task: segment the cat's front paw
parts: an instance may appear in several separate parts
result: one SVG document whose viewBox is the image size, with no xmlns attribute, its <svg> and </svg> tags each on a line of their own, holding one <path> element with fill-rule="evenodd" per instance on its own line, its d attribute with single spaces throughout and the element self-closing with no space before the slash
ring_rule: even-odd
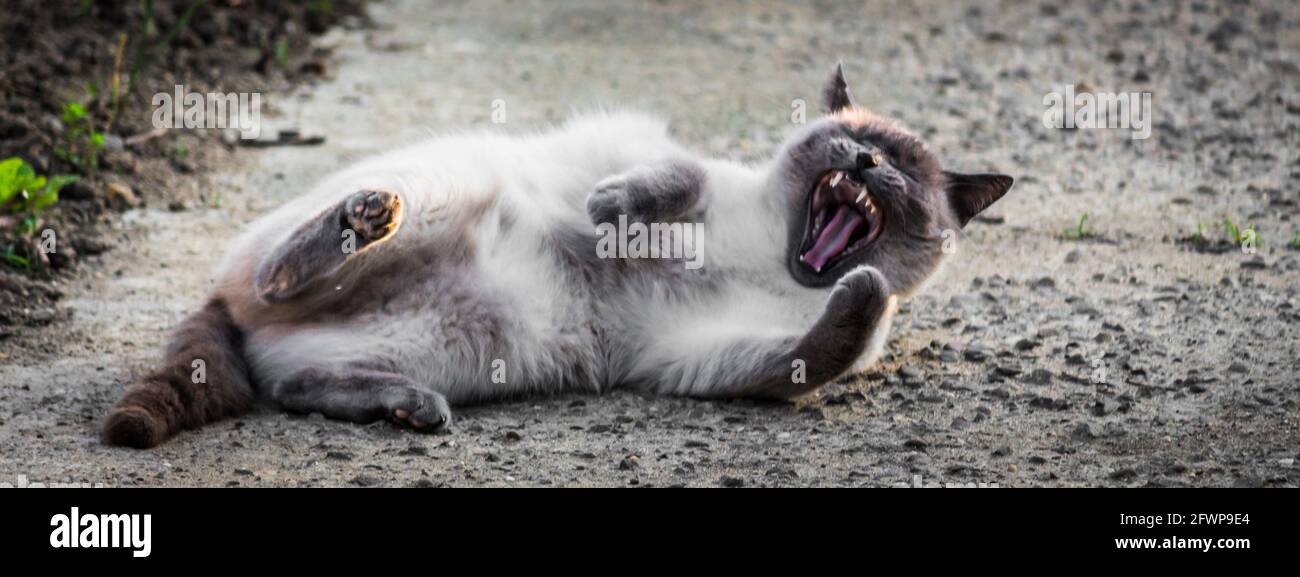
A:
<svg viewBox="0 0 1300 577">
<path fill-rule="evenodd" d="M 607 178 L 599 182 L 587 198 L 586 207 L 589 216 L 593 224 L 610 223 L 617 223 L 619 216 L 629 214 L 628 200 L 629 196 L 629 183 L 627 178 L 621 175 Z"/>
<path fill-rule="evenodd" d="M 868 322 L 884 307 L 891 297 L 890 283 L 879 270 L 871 266 L 861 266 L 840 278 L 832 291 L 828 304 L 828 310 L 833 311 L 852 322 Z"/>
</svg>

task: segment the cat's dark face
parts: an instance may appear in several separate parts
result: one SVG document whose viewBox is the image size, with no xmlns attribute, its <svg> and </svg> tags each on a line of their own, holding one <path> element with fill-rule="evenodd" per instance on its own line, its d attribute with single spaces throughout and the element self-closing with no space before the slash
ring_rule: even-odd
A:
<svg viewBox="0 0 1300 577">
<path fill-rule="evenodd" d="M 828 115 L 810 124 L 790 140 L 779 159 L 779 176 L 788 207 L 787 267 L 797 282 L 810 287 L 827 287 L 858 266 L 870 265 L 882 271 L 895 293 L 908 294 L 936 269 L 943 257 L 946 239 L 952 247 L 959 230 L 975 215 L 1006 193 L 1013 179 L 1000 175 L 965 175 L 947 172 L 917 137 L 869 111 L 854 106 L 838 67 L 824 93 Z"/>
</svg>

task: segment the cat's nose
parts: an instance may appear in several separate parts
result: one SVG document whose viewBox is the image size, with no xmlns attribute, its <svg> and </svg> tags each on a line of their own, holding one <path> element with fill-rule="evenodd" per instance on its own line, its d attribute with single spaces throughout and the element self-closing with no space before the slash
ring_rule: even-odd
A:
<svg viewBox="0 0 1300 577">
<path fill-rule="evenodd" d="M 856 160 L 856 167 L 858 171 L 864 171 L 879 166 L 883 160 L 881 154 L 877 151 L 862 151 L 857 153 Z"/>
</svg>

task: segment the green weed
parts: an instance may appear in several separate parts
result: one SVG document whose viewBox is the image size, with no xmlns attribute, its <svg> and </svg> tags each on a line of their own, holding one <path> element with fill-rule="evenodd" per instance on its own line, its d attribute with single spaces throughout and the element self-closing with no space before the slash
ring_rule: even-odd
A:
<svg viewBox="0 0 1300 577">
<path fill-rule="evenodd" d="M 1067 228 L 1063 232 L 1063 237 L 1069 240 L 1081 240 L 1092 235 L 1087 231 L 1085 227 L 1088 216 L 1088 213 L 1083 213 L 1078 221 L 1077 225 Z"/>
<path fill-rule="evenodd" d="M 94 172 L 98 166 L 98 158 L 105 145 L 105 137 L 103 133 L 95 130 L 91 116 L 85 106 L 74 102 L 68 102 L 63 107 L 61 118 L 65 126 L 62 142 L 56 146 L 54 152 L 60 158 L 85 172 Z"/>
<path fill-rule="evenodd" d="M 59 175 L 48 177 L 38 175 L 32 167 L 20 158 L 12 157 L 0 162 L 0 216 L 9 215 L 19 216 L 17 231 L 20 236 L 27 237 L 33 234 L 40 221 L 41 211 L 58 202 L 58 194 L 62 187 L 76 180 L 75 176 Z M 12 266 L 25 269 L 29 267 L 29 261 L 24 257 L 15 253 L 14 247 L 11 243 L 1 257 Z"/>
</svg>

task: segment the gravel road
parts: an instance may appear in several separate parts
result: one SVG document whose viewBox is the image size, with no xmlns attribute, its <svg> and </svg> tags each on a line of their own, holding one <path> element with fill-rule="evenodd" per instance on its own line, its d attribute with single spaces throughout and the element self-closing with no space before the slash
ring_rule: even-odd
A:
<svg viewBox="0 0 1300 577">
<path fill-rule="evenodd" d="M 1296 486 L 1300 481 L 1300 307 L 1300 219 L 1300 9 L 1295 2 L 1171 3 L 980 2 L 746 3 L 475 1 L 383 0 L 372 5 L 374 29 L 326 34 L 319 42 L 336 50 L 330 80 L 287 94 L 264 94 L 266 131 L 289 126 L 328 138 L 322 146 L 246 149 L 193 184 L 221 202 L 177 212 L 160 206 L 128 212 L 116 233 L 117 246 L 65 287 L 58 322 L 0 341 L 0 482 L 84 483 L 105 485 L 374 486 L 506 485 L 871 486 L 958 484 L 1013 486 Z M 200 302 L 223 246 L 246 222 L 300 192 L 325 171 L 430 134 L 475 127 L 522 131 L 561 121 L 573 110 L 625 105 L 660 113 L 684 142 L 707 154 L 746 160 L 763 158 L 790 126 L 793 100 L 815 104 L 821 80 L 836 60 L 843 60 L 858 100 L 918 131 L 955 169 L 1003 171 L 1018 177 L 1017 187 L 972 228 L 949 265 L 901 312 L 882 364 L 798 403 L 704 402 L 617 393 L 527 399 L 459 409 L 452 433 L 432 436 L 263 411 L 182 435 L 152 452 L 109 449 L 96 440 L 97 422 L 131 379 L 147 370 L 173 324 Z M 1136 141 L 1126 129 L 1051 130 L 1042 123 L 1045 95 L 1066 85 L 1080 92 L 1150 92 L 1154 105 L 1150 138 Z M 1259 231 L 1254 255 L 1225 240 L 1224 219 Z M 1085 236 L 1065 234 L 1086 213 Z M 505 110 L 506 126 L 493 126 L 493 110 Z M 1205 243 L 1189 241 L 1200 223 Z"/>
</svg>

